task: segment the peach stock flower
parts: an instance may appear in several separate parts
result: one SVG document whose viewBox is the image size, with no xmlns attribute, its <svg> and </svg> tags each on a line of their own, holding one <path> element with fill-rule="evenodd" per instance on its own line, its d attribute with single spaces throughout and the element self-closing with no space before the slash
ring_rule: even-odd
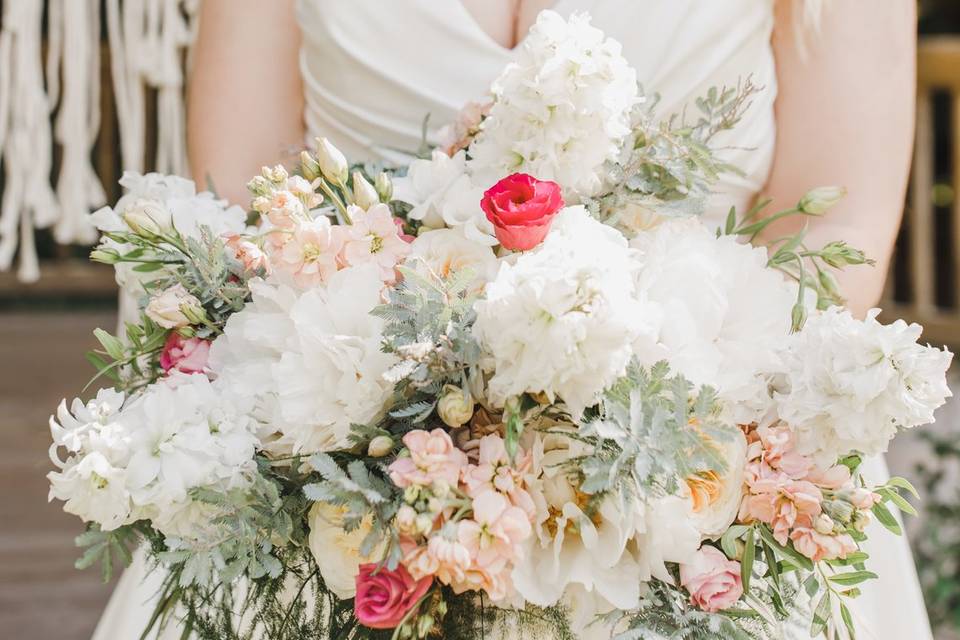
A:
<svg viewBox="0 0 960 640">
<path fill-rule="evenodd" d="M 848 554 L 856 551 L 858 547 L 856 543 L 849 534 L 823 534 L 812 528 L 800 527 L 791 532 L 790 537 L 797 551 L 815 562 L 832 559 L 845 558 Z"/>
<path fill-rule="evenodd" d="M 410 245 L 401 236 L 393 215 L 388 205 L 380 203 L 375 205 L 366 211 L 353 205 L 349 210 L 352 224 L 342 227 L 346 232 L 340 259 L 345 265 L 354 266 L 367 263 L 374 263 L 379 267 L 383 281 L 389 283 L 396 281 L 395 267 L 410 251 Z"/>
<path fill-rule="evenodd" d="M 410 431 L 402 438 L 410 456 L 397 458 L 389 467 L 389 473 L 392 481 L 399 487 L 404 488 L 411 485 L 430 486 L 439 481 L 451 487 L 457 486 L 462 469 L 467 463 L 466 455 L 454 445 L 448 433 L 442 429 L 438 428 L 430 432 L 419 430 Z"/>
<path fill-rule="evenodd" d="M 299 223 L 286 237 L 286 241 L 272 258 L 277 270 L 291 274 L 298 286 L 316 286 L 329 278 L 338 268 L 337 256 L 343 243 L 341 227 L 334 227 L 326 217 L 320 217 L 312 221 Z"/>
</svg>

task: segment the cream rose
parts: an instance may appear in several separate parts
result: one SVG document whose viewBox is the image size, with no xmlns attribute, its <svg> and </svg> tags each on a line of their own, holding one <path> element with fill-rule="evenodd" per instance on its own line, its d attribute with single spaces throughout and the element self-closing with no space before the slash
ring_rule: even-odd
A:
<svg viewBox="0 0 960 640">
<path fill-rule="evenodd" d="M 183 311 L 185 307 L 201 308 L 199 300 L 187 291 L 179 282 L 151 298 L 145 310 L 146 315 L 160 326 L 169 329 L 184 327 L 192 323 Z"/>
<path fill-rule="evenodd" d="M 747 444 L 745 436 L 738 430 L 727 440 L 717 443 L 721 448 L 726 468 L 722 474 L 711 472 L 697 474 L 686 479 L 689 495 L 693 508 L 693 523 L 704 538 L 716 539 L 726 531 L 736 518 L 743 495 L 743 488 L 747 454 Z"/>
<path fill-rule="evenodd" d="M 361 564 L 378 561 L 382 552 L 381 548 L 374 549 L 369 556 L 361 556 L 360 548 L 371 527 L 370 517 L 364 519 L 358 527 L 349 533 L 343 530 L 343 515 L 346 509 L 324 502 L 316 502 L 308 515 L 310 529 L 308 544 L 317 564 L 325 584 L 338 598 L 347 599 L 354 597 L 356 590 L 356 579 Z"/>
</svg>

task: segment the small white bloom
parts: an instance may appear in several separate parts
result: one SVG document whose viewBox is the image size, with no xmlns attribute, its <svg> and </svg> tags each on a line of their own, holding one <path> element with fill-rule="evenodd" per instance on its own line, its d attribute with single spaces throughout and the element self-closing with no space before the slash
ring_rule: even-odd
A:
<svg viewBox="0 0 960 640">
<path fill-rule="evenodd" d="M 199 300 L 185 289 L 182 284 L 177 283 L 152 297 L 148 303 L 145 310 L 146 315 L 161 327 L 169 329 L 184 327 L 191 323 L 190 318 L 184 313 L 185 308 L 201 308 Z"/>
<path fill-rule="evenodd" d="M 791 336 L 785 351 L 784 390 L 776 396 L 779 416 L 797 431 L 799 448 L 803 453 L 816 455 L 820 462 L 834 463 L 838 457 L 854 451 L 870 455 L 883 452 L 898 430 L 933 422 L 934 412 L 951 394 L 944 377 L 953 357 L 949 351 L 916 344 L 923 328 L 899 320 L 887 326 L 876 321 L 879 310 L 873 309 L 862 322 L 838 306 L 812 314 L 801 331 Z"/>
</svg>

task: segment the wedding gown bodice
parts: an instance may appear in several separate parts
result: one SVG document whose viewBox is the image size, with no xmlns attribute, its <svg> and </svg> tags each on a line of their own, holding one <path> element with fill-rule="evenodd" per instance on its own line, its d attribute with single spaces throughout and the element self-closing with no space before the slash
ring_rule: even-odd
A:
<svg viewBox="0 0 960 640">
<path fill-rule="evenodd" d="M 308 146 L 319 134 L 328 137 L 352 160 L 399 161 L 420 147 L 424 118 L 428 116 L 431 132 L 454 119 L 459 109 L 469 101 L 482 101 L 491 83 L 517 51 L 503 47 L 484 32 L 459 0 L 297 0 L 297 11 L 302 31 L 301 70 L 303 79 Z M 576 11 L 588 11 L 594 25 L 623 44 L 623 56 L 635 67 L 645 91 L 661 95 L 657 111 L 663 117 L 689 108 L 691 119 L 697 116 L 693 101 L 715 85 L 733 86 L 749 78 L 764 89 L 757 93 L 741 124 L 718 139 L 725 159 L 744 171 L 742 176 L 729 174 L 720 179 L 711 209 L 722 216 L 732 204 L 742 208 L 762 189 L 768 175 L 775 139 L 774 102 L 776 95 L 776 74 L 770 38 L 773 24 L 773 0 L 558 0 L 553 9 L 565 16 Z"/>
</svg>

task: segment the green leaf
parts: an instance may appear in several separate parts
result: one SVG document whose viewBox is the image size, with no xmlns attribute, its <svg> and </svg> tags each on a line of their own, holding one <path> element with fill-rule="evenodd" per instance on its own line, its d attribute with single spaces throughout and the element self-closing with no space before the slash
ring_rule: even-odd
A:
<svg viewBox="0 0 960 640">
<path fill-rule="evenodd" d="M 741 577 L 744 592 L 749 592 L 750 580 L 751 580 L 756 548 L 755 539 L 755 528 L 750 528 L 747 534 L 743 556 L 741 563 Z"/>
<path fill-rule="evenodd" d="M 766 526 L 760 526 L 759 529 L 761 535 L 765 541 L 786 556 L 788 560 L 799 568 L 809 571 L 813 571 L 813 564 L 811 560 L 797 551 L 791 545 L 781 545 L 774 537 L 771 531 Z"/>
<path fill-rule="evenodd" d="M 874 515 L 883 526 L 896 535 L 902 535 L 903 531 L 899 523 L 896 518 L 883 503 L 878 502 L 871 509 Z"/>
<path fill-rule="evenodd" d="M 735 541 L 743 535 L 750 527 L 743 525 L 733 525 L 725 531 L 720 540 L 721 547 L 728 558 L 735 559 L 737 556 L 737 550 Z"/>
<path fill-rule="evenodd" d="M 850 640 L 856 640 L 856 631 L 851 614 L 845 603 L 841 602 L 840 605 L 840 613 L 849 635 Z"/>
<path fill-rule="evenodd" d="M 724 233 L 725 235 L 729 235 L 733 233 L 736 227 L 736 208 L 732 205 L 726 219 Z"/>
<path fill-rule="evenodd" d="M 916 510 L 906 499 L 902 497 L 896 489 L 881 488 L 876 492 L 895 504 L 899 510 L 912 516 L 916 516 L 918 515 Z"/>
<path fill-rule="evenodd" d="M 161 262 L 157 262 L 155 263 L 148 263 L 140 264 L 133 268 L 132 270 L 136 272 L 145 273 L 154 272 L 164 268 L 165 264 Z"/>
<path fill-rule="evenodd" d="M 852 586 L 871 579 L 875 579 L 878 577 L 875 573 L 868 571 L 856 571 L 852 572 L 834 575 L 829 577 L 829 580 L 834 583 L 845 586 Z"/>
<path fill-rule="evenodd" d="M 920 499 L 920 495 L 915 487 L 907 480 L 901 477 L 891 477 L 887 483 L 888 486 L 901 488 L 913 494 L 915 498 Z"/>
<path fill-rule="evenodd" d="M 124 348 L 121 341 L 104 330 L 97 327 L 93 332 L 94 335 L 111 358 L 115 360 L 120 360 L 124 359 Z"/>
<path fill-rule="evenodd" d="M 811 637 L 815 637 L 823 632 L 830 616 L 830 607 L 831 595 L 829 591 L 823 593 L 817 604 L 814 611 L 810 632 Z"/>
</svg>

